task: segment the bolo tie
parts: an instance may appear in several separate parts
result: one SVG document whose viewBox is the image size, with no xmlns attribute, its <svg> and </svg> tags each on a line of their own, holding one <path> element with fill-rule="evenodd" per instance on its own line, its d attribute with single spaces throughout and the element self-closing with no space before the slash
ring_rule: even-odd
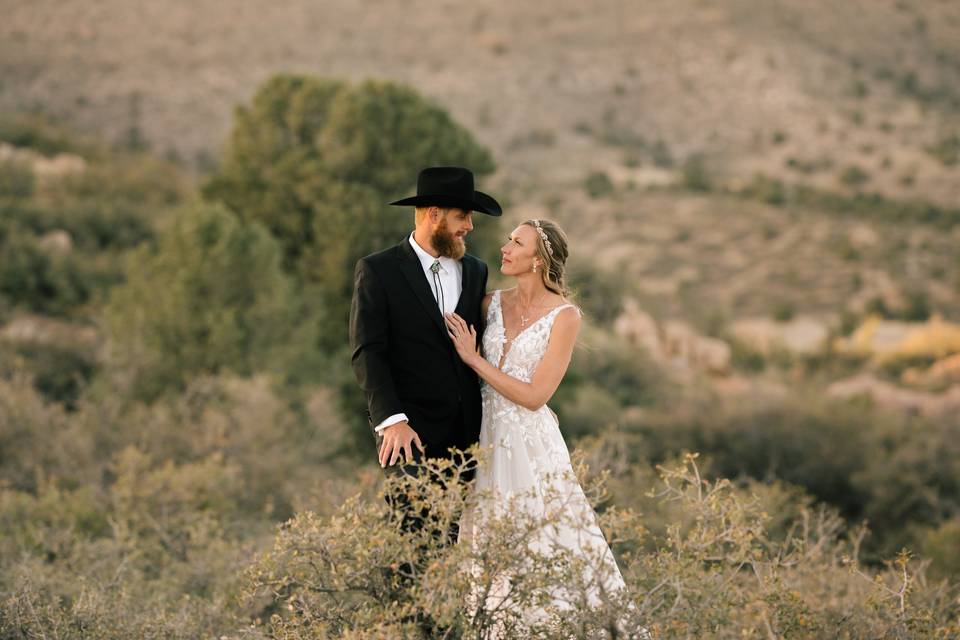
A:
<svg viewBox="0 0 960 640">
<path fill-rule="evenodd" d="M 445 305 L 444 294 L 441 283 L 439 272 L 441 267 L 439 261 L 435 259 L 430 268 L 432 275 L 435 297 L 440 306 L 441 314 L 445 313 Z"/>
</svg>

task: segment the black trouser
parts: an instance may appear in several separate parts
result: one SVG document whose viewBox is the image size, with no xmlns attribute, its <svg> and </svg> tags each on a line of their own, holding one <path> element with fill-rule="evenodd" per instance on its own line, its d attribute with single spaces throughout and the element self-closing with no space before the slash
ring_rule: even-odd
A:
<svg viewBox="0 0 960 640">
<path fill-rule="evenodd" d="M 428 500 L 415 500 L 421 503 L 421 508 L 412 505 L 405 486 L 399 485 L 392 491 L 388 489 L 385 495 L 386 502 L 393 510 L 402 512 L 401 528 L 408 532 L 420 532 L 427 523 L 431 522 Z M 417 464 L 399 462 L 383 470 L 388 477 L 401 475 L 416 478 L 431 472 L 430 482 L 437 484 L 449 483 L 453 475 L 452 471 L 446 471 L 446 477 L 442 477 Z M 431 533 L 434 539 L 444 544 L 455 544 L 459 533 L 458 514 L 453 514 L 448 531 L 444 532 L 436 528 Z M 464 485 L 473 480 L 473 468 L 460 475 L 459 481 L 462 489 L 467 489 Z M 413 458 L 415 462 L 421 462 L 423 455 L 414 445 Z M 383 439 L 378 438 L 378 445 Z M 422 493 L 418 498 L 425 498 Z M 459 456 L 456 462 L 461 462 Z"/>
<path fill-rule="evenodd" d="M 401 526 L 404 531 L 413 532 L 420 531 L 430 519 L 429 507 L 417 509 L 411 505 L 405 491 L 397 490 L 392 492 L 388 490 L 385 496 L 386 502 L 391 508 L 402 512 Z M 400 474 L 411 477 L 417 477 L 426 471 L 423 467 L 416 464 L 400 462 L 383 469 L 388 478 Z M 458 517 L 453 517 L 449 530 L 445 532 L 437 530 L 431 532 L 434 538 L 444 544 L 455 544 L 459 532 Z M 439 445 L 425 443 L 428 456 L 441 457 L 449 457 L 448 447 L 455 447 L 462 450 L 469 446 L 468 442 Z M 420 462 L 424 456 L 415 444 L 411 444 L 413 461 Z M 460 477 L 461 485 L 472 480 L 474 474 L 472 468 Z M 463 425 L 463 408 L 461 404 L 459 413 L 451 423 L 457 425 Z M 376 435 L 377 453 L 383 441 L 382 435 Z M 449 482 L 450 478 L 432 477 L 431 481 L 439 483 L 445 480 Z M 457 463 L 462 460 L 458 456 Z"/>
</svg>

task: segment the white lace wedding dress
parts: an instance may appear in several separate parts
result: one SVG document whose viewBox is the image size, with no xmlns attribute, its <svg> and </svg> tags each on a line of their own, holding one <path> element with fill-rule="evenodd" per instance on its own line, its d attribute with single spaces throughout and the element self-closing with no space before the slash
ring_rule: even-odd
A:
<svg viewBox="0 0 960 640">
<path fill-rule="evenodd" d="M 477 470 L 472 492 L 474 496 L 490 496 L 484 503 L 474 501 L 466 509 L 460 523 L 459 542 L 469 544 L 485 534 L 484 517 L 491 514 L 503 516 L 509 510 L 523 509 L 534 515 L 561 514 L 560 522 L 544 530 L 530 545 L 541 551 L 549 549 L 585 559 L 586 571 L 578 586 L 581 592 L 586 584 L 591 605 L 599 604 L 601 592 L 611 593 L 626 587 L 611 551 L 597 523 L 596 516 L 574 475 L 569 454 L 555 417 L 546 405 L 531 411 L 507 399 L 486 383 L 481 384 L 483 415 L 479 442 L 486 454 Z M 488 308 L 482 343 L 485 360 L 513 377 L 529 382 L 545 353 L 555 318 L 568 304 L 560 305 L 525 328 L 507 345 L 499 291 L 494 292 Z M 576 595 L 564 590 L 571 585 L 558 585 L 550 589 L 553 605 L 563 610 Z M 488 594 L 486 607 L 496 606 L 510 589 L 504 583 L 497 593 Z M 530 610 L 522 614 L 532 621 L 542 619 L 543 610 Z M 645 629 L 633 630 L 641 637 L 647 637 Z"/>
</svg>

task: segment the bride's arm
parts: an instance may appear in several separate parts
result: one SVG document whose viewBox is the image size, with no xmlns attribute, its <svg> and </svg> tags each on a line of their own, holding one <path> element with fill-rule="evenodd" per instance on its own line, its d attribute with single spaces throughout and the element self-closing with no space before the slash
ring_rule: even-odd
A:
<svg viewBox="0 0 960 640">
<path fill-rule="evenodd" d="M 468 327 L 463 319 L 456 315 L 447 318 L 448 333 L 451 327 L 456 328 L 459 337 L 451 336 L 459 354 L 466 364 L 476 371 L 479 376 L 506 398 L 519 405 L 531 410 L 536 410 L 543 406 L 554 394 L 569 365 L 582 320 L 574 307 L 559 311 L 554 321 L 546 351 L 529 383 L 506 374 L 485 360 L 476 350 L 476 330 Z"/>
</svg>

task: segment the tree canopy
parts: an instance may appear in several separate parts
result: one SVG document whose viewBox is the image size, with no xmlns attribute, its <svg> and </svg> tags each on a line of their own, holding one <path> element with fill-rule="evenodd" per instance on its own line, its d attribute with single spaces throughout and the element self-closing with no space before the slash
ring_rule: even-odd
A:
<svg viewBox="0 0 960 640">
<path fill-rule="evenodd" d="M 413 226 L 412 211 L 389 206 L 388 202 L 413 192 L 418 170 L 429 165 L 459 165 L 469 167 L 477 178 L 493 172 L 492 156 L 443 110 L 411 89 L 390 82 L 367 81 L 355 86 L 341 81 L 294 75 L 279 75 L 266 82 L 248 104 L 237 108 L 235 124 L 220 168 L 204 187 L 205 196 L 221 201 L 243 219 L 261 222 L 282 245 L 285 268 L 317 292 L 323 309 L 322 340 L 330 346 L 344 343 L 354 263 L 362 256 L 397 243 Z M 493 219 L 487 219 L 471 234 L 469 251 L 483 256 L 498 233 Z"/>
</svg>

